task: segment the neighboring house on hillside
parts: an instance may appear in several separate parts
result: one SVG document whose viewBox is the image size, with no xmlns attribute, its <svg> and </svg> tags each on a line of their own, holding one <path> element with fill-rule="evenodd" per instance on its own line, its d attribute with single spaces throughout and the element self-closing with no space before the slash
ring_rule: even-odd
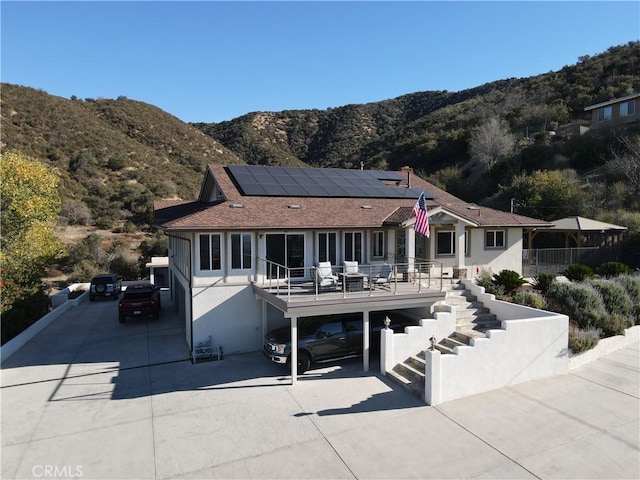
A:
<svg viewBox="0 0 640 480">
<path fill-rule="evenodd" d="M 265 331 L 299 317 L 333 313 L 362 312 L 366 323 L 369 313 L 403 308 L 426 309 L 445 295 L 430 283 L 421 290 L 425 278 L 471 276 L 484 267 L 497 272 L 504 269 L 522 271 L 523 230 L 551 226 L 547 222 L 468 203 L 419 178 L 407 167 L 400 172 L 235 165 L 208 165 L 198 200 L 194 202 L 157 201 L 155 208 L 156 223 L 169 236 L 169 284 L 174 305 L 184 325 L 187 342 L 192 349 L 211 335 L 214 342 L 223 346 L 225 354 L 261 350 Z M 414 232 L 414 206 L 421 192 L 425 193 L 430 223 L 430 238 Z M 357 262 L 363 283 L 354 291 L 345 287 L 349 278 L 340 276 L 345 261 Z M 335 274 L 331 277 L 346 280 L 335 284 L 318 282 L 316 264 L 329 261 Z M 379 279 L 382 264 L 390 265 L 393 275 Z M 294 295 L 292 287 L 308 286 L 307 295 Z M 403 292 L 399 286 L 413 287 Z M 375 278 L 382 282 L 376 289 Z"/>
<path fill-rule="evenodd" d="M 640 108 L 640 92 L 634 94 L 589 106 L 587 106 L 584 110 L 591 113 L 591 129 L 595 129 L 618 126 L 636 122 L 640 119 L 639 106 Z"/>
</svg>

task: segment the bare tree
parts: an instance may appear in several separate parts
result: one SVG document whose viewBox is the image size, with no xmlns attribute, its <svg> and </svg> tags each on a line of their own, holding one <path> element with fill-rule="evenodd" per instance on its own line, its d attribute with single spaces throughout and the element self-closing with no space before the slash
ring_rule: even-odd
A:
<svg viewBox="0 0 640 480">
<path fill-rule="evenodd" d="M 471 132 L 469 143 L 469 151 L 472 159 L 477 160 L 489 169 L 499 158 L 512 154 L 515 146 L 515 136 L 510 132 L 508 124 L 497 116 L 493 116 L 486 121 Z"/>
<path fill-rule="evenodd" d="M 611 173 L 617 176 L 624 178 L 631 194 L 637 198 L 640 193 L 640 136 L 635 136 L 631 137 L 623 137 L 619 140 L 623 147 L 623 152 L 614 154 L 614 159 L 608 164 L 608 168 Z"/>
</svg>

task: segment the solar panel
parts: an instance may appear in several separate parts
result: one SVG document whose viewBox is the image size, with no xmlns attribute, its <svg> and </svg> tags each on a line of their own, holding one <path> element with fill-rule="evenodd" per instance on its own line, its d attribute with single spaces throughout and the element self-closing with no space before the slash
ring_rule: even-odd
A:
<svg viewBox="0 0 640 480">
<path fill-rule="evenodd" d="M 418 198 L 422 190 L 414 188 L 398 187 L 386 184 L 382 181 L 403 181 L 403 176 L 395 172 L 325 168 L 307 168 L 249 165 L 232 165 L 227 167 L 233 181 L 243 194 L 249 196 L 336 197 L 363 198 Z M 425 192 L 426 198 L 433 199 L 433 195 Z"/>
</svg>

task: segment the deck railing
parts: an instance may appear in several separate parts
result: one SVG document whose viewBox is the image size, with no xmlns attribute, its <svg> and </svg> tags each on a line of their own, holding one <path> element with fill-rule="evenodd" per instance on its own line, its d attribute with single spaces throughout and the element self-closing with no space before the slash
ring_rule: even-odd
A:
<svg viewBox="0 0 640 480">
<path fill-rule="evenodd" d="M 263 258 L 257 258 L 257 264 L 256 275 L 254 283 L 261 288 L 268 290 L 272 293 L 289 297 L 294 293 L 312 295 L 318 298 L 324 294 L 340 292 L 344 298 L 352 294 L 361 294 L 366 291 L 370 296 L 381 291 L 398 294 L 399 284 L 412 285 L 417 293 L 427 289 L 443 289 L 443 264 L 439 262 L 432 262 L 414 259 L 401 263 L 390 263 L 391 275 L 388 284 L 378 285 L 370 280 L 375 278 L 380 273 L 382 264 L 361 264 L 357 266 L 362 279 L 362 288 L 352 292 L 347 286 L 347 282 L 341 281 L 333 288 L 322 287 L 316 280 L 316 266 L 292 268 Z M 332 271 L 337 276 L 342 279 L 345 267 L 340 265 L 332 265 Z"/>
<path fill-rule="evenodd" d="M 585 247 L 581 248 L 558 248 L 536 249 L 523 249 L 522 254 L 523 277 L 531 277 L 536 275 L 541 272 L 554 273 L 559 273 L 566 269 L 571 264 L 579 263 L 593 266 L 597 266 L 607 261 L 612 260 L 611 252 L 600 247 Z"/>
</svg>

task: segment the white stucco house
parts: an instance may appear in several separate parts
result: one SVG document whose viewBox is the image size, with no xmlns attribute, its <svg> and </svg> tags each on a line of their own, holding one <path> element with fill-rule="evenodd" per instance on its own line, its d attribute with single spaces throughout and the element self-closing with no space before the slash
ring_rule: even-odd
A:
<svg viewBox="0 0 640 480">
<path fill-rule="evenodd" d="M 192 202 L 160 201 L 155 204 L 156 223 L 169 237 L 168 280 L 174 305 L 184 326 L 186 341 L 191 349 L 212 336 L 214 342 L 223 346 L 225 354 L 261 350 L 265 331 L 303 316 L 335 313 L 362 312 L 366 323 L 371 312 L 399 308 L 426 309 L 441 297 L 436 283 L 416 287 L 416 278 L 471 277 L 482 268 L 522 271 L 523 231 L 549 227 L 547 222 L 468 203 L 421 179 L 407 167 L 398 172 L 336 169 L 300 168 L 211 164 L 206 171 L 198 199 Z M 315 281 L 315 266 L 320 262 L 330 262 L 336 275 L 343 273 L 344 261 L 356 261 L 365 280 L 374 277 L 382 264 L 392 265 L 393 288 L 362 287 L 353 292 L 341 286 L 326 292 Z M 414 232 L 414 206 L 421 192 L 425 193 L 430 225 L 430 237 Z M 292 288 L 306 288 L 306 295 L 296 295 Z"/>
</svg>

